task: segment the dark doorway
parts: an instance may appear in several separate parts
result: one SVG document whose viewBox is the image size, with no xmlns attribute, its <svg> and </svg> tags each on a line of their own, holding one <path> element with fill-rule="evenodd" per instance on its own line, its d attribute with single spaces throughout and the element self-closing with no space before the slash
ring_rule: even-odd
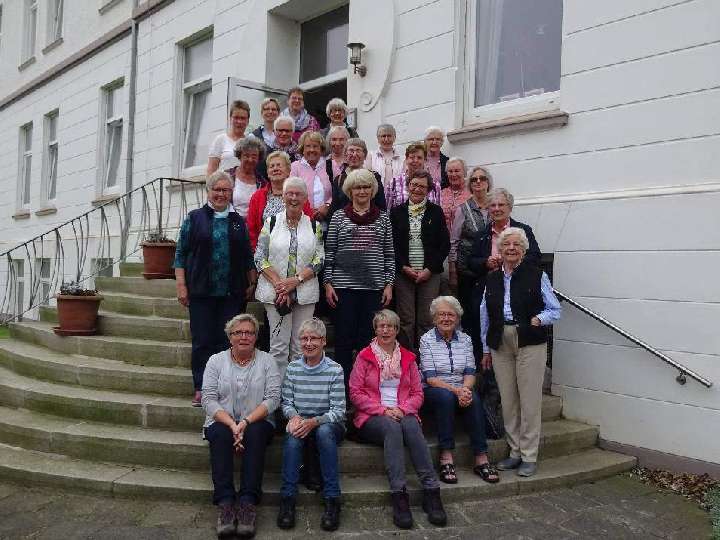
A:
<svg viewBox="0 0 720 540">
<path fill-rule="evenodd" d="M 329 124 L 329 120 L 326 114 L 326 105 L 332 99 L 338 97 L 347 103 L 347 80 L 343 79 L 311 90 L 305 90 L 304 95 L 305 107 L 307 111 L 315 117 L 324 129 Z"/>
</svg>

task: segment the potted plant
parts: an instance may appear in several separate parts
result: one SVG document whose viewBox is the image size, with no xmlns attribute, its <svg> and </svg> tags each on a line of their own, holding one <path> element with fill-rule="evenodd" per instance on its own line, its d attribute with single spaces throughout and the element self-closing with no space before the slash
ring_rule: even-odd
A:
<svg viewBox="0 0 720 540">
<path fill-rule="evenodd" d="M 96 290 L 84 289 L 78 284 L 74 283 L 67 284 L 63 283 L 60 289 L 60 293 L 56 295 L 57 303 L 57 310 L 59 326 L 54 327 L 54 332 L 61 336 L 84 335 L 93 335 L 97 333 L 97 321 L 99 305 L 103 298 Z"/>
<path fill-rule="evenodd" d="M 164 236 L 161 230 L 149 234 L 145 241 L 142 242 L 143 256 L 143 276 L 147 279 L 174 279 L 173 263 L 175 258 L 176 242 Z"/>
</svg>

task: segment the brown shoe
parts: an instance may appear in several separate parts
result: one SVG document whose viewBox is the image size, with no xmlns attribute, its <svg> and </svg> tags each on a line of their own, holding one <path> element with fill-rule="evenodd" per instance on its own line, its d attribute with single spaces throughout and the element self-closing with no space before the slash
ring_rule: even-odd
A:
<svg viewBox="0 0 720 540">
<path fill-rule="evenodd" d="M 237 521 L 237 536 L 240 538 L 252 538 L 256 532 L 256 523 L 257 513 L 256 506 L 247 502 L 239 502 L 235 508 L 235 514 Z"/>
</svg>

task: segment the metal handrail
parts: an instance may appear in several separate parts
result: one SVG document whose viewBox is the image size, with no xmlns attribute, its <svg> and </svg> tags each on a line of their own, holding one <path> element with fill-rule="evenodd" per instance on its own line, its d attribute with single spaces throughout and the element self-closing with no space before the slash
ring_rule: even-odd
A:
<svg viewBox="0 0 720 540">
<path fill-rule="evenodd" d="M 691 377 L 704 386 L 710 388 L 713 384 L 711 381 L 669 357 L 635 336 L 624 330 L 590 309 L 569 297 L 556 289 L 553 289 L 559 299 L 568 303 L 580 311 L 584 313 L 645 350 L 679 371 L 676 381 L 683 386 L 687 381 L 687 376 Z"/>
</svg>

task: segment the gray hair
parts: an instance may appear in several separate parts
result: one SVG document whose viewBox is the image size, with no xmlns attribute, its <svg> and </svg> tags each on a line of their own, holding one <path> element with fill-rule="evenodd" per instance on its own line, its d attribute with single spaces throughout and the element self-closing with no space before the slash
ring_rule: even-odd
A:
<svg viewBox="0 0 720 540">
<path fill-rule="evenodd" d="M 367 169 L 361 168 L 352 171 L 348 174 L 342 186 L 342 190 L 349 199 L 352 200 L 351 192 L 354 187 L 358 186 L 369 185 L 372 189 L 372 193 L 371 198 L 376 196 L 378 189 L 378 184 L 375 175 Z"/>
<path fill-rule="evenodd" d="M 481 166 L 476 166 L 471 169 L 467 175 L 466 184 L 467 189 L 470 190 L 471 179 L 473 175 L 478 171 L 482 171 L 487 178 L 488 184 L 488 191 L 493 190 L 493 181 L 492 176 L 487 169 Z"/>
<path fill-rule="evenodd" d="M 239 139 L 234 148 L 234 153 L 236 158 L 241 159 L 243 152 L 258 150 L 259 161 L 263 161 L 265 154 L 265 144 L 253 135 L 249 135 L 240 139 Z"/>
<path fill-rule="evenodd" d="M 439 305 L 443 303 L 447 304 L 452 310 L 456 312 L 458 318 L 463 315 L 464 311 L 459 301 L 453 296 L 446 295 L 448 296 L 439 296 L 432 300 L 429 310 L 432 318 L 435 318 L 439 308 Z"/>
<path fill-rule="evenodd" d="M 283 196 L 286 192 L 288 188 L 297 188 L 301 190 L 307 198 L 308 193 L 307 190 L 307 186 L 304 180 L 299 177 L 293 176 L 289 177 L 284 181 L 282 190 Z"/>
<path fill-rule="evenodd" d="M 280 115 L 274 120 L 273 125 L 273 130 L 275 130 L 280 122 L 289 122 L 291 125 L 291 130 L 294 131 L 295 129 L 295 122 L 293 118 L 289 116 L 285 115 Z"/>
<path fill-rule="evenodd" d="M 272 152 L 267 156 L 266 161 L 267 166 L 271 160 L 277 158 L 282 158 L 285 163 L 288 170 L 290 170 L 291 166 L 291 159 L 289 155 L 285 152 L 280 150 L 277 150 Z"/>
<path fill-rule="evenodd" d="M 346 143 L 345 147 L 346 149 L 350 146 L 353 146 L 361 148 L 366 156 L 368 152 L 367 146 L 364 140 L 356 137 L 357 138 L 349 138 Z"/>
<path fill-rule="evenodd" d="M 326 327 L 322 320 L 316 317 L 312 317 L 312 318 L 305 320 L 300 326 L 298 333 L 299 336 L 301 336 L 306 332 L 314 333 L 323 338 L 325 338 L 327 333 L 326 331 Z"/>
<path fill-rule="evenodd" d="M 527 236 L 525 232 L 522 228 L 516 227 L 508 227 L 501 232 L 498 236 L 496 240 L 496 245 L 499 252 L 503 242 L 510 236 L 516 235 L 520 238 L 520 242 L 523 248 L 523 252 L 527 252 L 529 248 L 529 242 Z"/>
<path fill-rule="evenodd" d="M 350 136 L 349 132 L 345 126 L 339 125 L 335 125 L 337 126 L 331 126 L 329 130 L 327 136 L 327 140 L 329 144 L 329 140 L 335 133 L 340 132 L 344 134 L 348 140 Z"/>
<path fill-rule="evenodd" d="M 233 180 L 230 175 L 226 172 L 221 170 L 218 170 L 206 178 L 206 185 L 208 192 L 220 181 L 225 180 L 229 182 L 232 187 L 233 183 Z"/>
<path fill-rule="evenodd" d="M 508 190 L 504 188 L 494 188 L 490 190 L 487 196 L 487 200 L 490 202 L 501 196 L 503 196 L 507 201 L 511 209 L 514 205 L 514 198 L 512 194 Z"/>
<path fill-rule="evenodd" d="M 376 132 L 376 136 L 379 136 L 380 133 L 386 131 L 390 132 L 395 137 L 397 136 L 396 131 L 393 125 L 387 123 L 385 124 L 380 124 L 377 128 Z"/>
<path fill-rule="evenodd" d="M 225 334 L 229 337 L 232 330 L 236 325 L 244 322 L 248 322 L 252 324 L 254 328 L 255 335 L 257 336 L 259 332 L 260 327 L 259 322 L 252 314 L 248 313 L 242 313 L 235 316 L 226 323 L 224 328 Z"/>
<path fill-rule="evenodd" d="M 445 133 L 443 129 L 438 126 L 430 126 L 425 130 L 424 135 L 424 139 L 428 137 L 431 134 L 435 133 L 439 133 L 443 138 L 444 140 L 445 136 Z"/>
<path fill-rule="evenodd" d="M 400 319 L 398 315 L 393 311 L 388 309 L 384 309 L 377 312 L 373 318 L 372 323 L 373 329 L 376 329 L 378 325 L 382 322 L 386 322 L 392 325 L 397 329 L 401 328 L 400 327 Z"/>
<path fill-rule="evenodd" d="M 458 156 L 452 156 L 454 157 L 450 157 L 446 163 L 445 167 L 447 170 L 447 168 L 450 164 L 455 162 L 460 164 L 461 165 L 463 170 L 463 174 L 465 175 L 467 170 L 467 166 L 465 160 L 462 158 Z"/>
<path fill-rule="evenodd" d="M 344 100 L 337 97 L 332 99 L 327 103 L 326 108 L 326 114 L 329 118 L 331 112 L 334 110 L 341 109 L 347 116 L 347 106 Z"/>
</svg>

